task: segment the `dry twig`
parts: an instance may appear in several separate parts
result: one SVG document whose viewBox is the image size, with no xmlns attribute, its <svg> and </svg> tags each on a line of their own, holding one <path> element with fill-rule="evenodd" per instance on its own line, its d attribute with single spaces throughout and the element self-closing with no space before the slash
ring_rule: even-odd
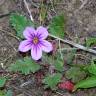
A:
<svg viewBox="0 0 96 96">
<path fill-rule="evenodd" d="M 86 5 L 88 0 L 79 0 L 83 3 L 82 4 L 79 9 L 79 10 L 83 8 L 85 5 L 85 3 Z"/>
<path fill-rule="evenodd" d="M 79 44 L 72 42 L 74 41 L 66 40 L 62 39 L 51 34 L 49 34 L 49 36 L 59 40 L 63 42 L 71 45 L 75 47 L 83 50 L 91 53 L 96 54 L 96 51 L 92 49 L 90 49 Z"/>
<path fill-rule="evenodd" d="M 33 17 L 30 10 L 28 5 L 26 1 L 27 0 L 24 0 L 24 3 L 27 9 L 30 16 L 31 21 L 34 21 Z"/>
</svg>

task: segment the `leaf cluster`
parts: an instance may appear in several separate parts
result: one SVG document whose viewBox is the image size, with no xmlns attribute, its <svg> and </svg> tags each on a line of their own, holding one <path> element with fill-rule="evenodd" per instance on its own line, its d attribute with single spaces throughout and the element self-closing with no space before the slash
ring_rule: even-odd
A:
<svg viewBox="0 0 96 96">
<path fill-rule="evenodd" d="M 11 66 L 9 68 L 10 71 L 17 72 L 21 72 L 21 73 L 26 75 L 29 74 L 31 73 L 29 72 L 33 72 L 34 73 L 40 69 L 40 65 L 39 65 L 34 61 L 32 61 L 31 57 L 25 57 L 23 60 L 19 59 L 21 60 L 17 60 L 14 64 L 11 64 Z"/>
<path fill-rule="evenodd" d="M 49 31 L 52 35 L 62 38 L 64 38 L 64 33 L 65 23 L 65 19 L 63 14 L 59 15 L 54 17 L 53 18 L 49 25 Z"/>
<path fill-rule="evenodd" d="M 60 55 L 56 55 L 54 58 L 54 60 L 52 56 L 45 55 L 42 57 L 44 57 L 43 61 L 47 61 L 50 64 L 54 65 L 54 67 L 56 71 L 57 72 L 52 75 L 50 75 L 46 76 L 44 80 L 43 79 L 43 83 L 47 86 L 44 87 L 48 88 L 48 87 L 52 89 L 55 89 L 57 84 L 60 82 L 62 76 L 59 72 L 65 71 L 64 70 L 63 61 L 60 57 Z M 40 65 L 39 65 L 29 57 L 25 57 L 23 60 L 19 59 L 21 60 L 17 60 L 14 64 L 11 64 L 11 66 L 9 68 L 10 71 L 17 72 L 21 72 L 21 73 L 26 75 L 29 74 L 31 73 L 29 72 L 33 72 L 33 73 L 39 70 L 40 69 Z M 23 33 L 24 29 L 28 26 L 34 26 L 33 22 L 32 22 L 26 18 L 26 17 L 16 13 L 15 13 L 11 15 L 10 20 L 11 24 L 16 31 L 16 35 L 20 38 L 23 39 L 24 37 L 23 38 Z M 65 37 L 64 36 L 65 20 L 63 13 L 62 15 L 56 16 L 53 18 L 49 25 L 49 31 L 51 34 L 61 38 Z M 40 17 L 41 22 L 45 22 L 43 20 L 45 19 L 46 15 L 46 9 L 43 9 L 47 7 L 43 6 L 40 6 L 42 7 L 41 10 L 42 8 L 41 12 Z"/>
<path fill-rule="evenodd" d="M 64 70 L 64 62 L 61 58 L 59 53 L 58 52 L 55 56 L 44 54 L 42 58 L 43 63 L 46 64 L 47 63 L 54 66 L 55 70 L 59 72 L 63 72 Z"/>
<path fill-rule="evenodd" d="M 5 78 L 7 77 L 0 77 L 0 88 L 4 87 L 5 84 L 7 79 Z"/>
<path fill-rule="evenodd" d="M 45 83 L 45 88 L 51 88 L 52 90 L 56 90 L 56 85 L 60 82 L 62 75 L 60 73 L 56 73 L 51 75 L 46 76 L 44 80 L 43 81 L 44 85 Z"/>
<path fill-rule="evenodd" d="M 10 90 L 6 91 L 4 90 L 0 90 L 0 96 L 12 96 L 12 91 Z M 0 77 L 0 88 L 4 87 L 5 84 L 7 80 L 6 77 Z"/>
<path fill-rule="evenodd" d="M 67 70 L 65 74 L 66 78 L 67 78 L 71 80 L 71 81 L 76 83 L 85 78 L 86 76 L 86 72 L 80 68 L 78 67 L 71 67 L 68 71 Z"/>
<path fill-rule="evenodd" d="M 10 18 L 10 22 L 13 27 L 16 31 L 16 35 L 20 38 L 25 38 L 23 36 L 23 32 L 26 27 L 29 26 L 34 26 L 33 22 L 32 21 L 27 19 L 25 16 L 19 14 L 19 13 L 15 13 L 11 15 Z"/>
<path fill-rule="evenodd" d="M 92 38 L 88 38 L 86 41 L 86 46 L 89 47 L 95 44 L 96 44 L 96 37 L 90 37 Z"/>
<path fill-rule="evenodd" d="M 75 85 L 74 90 L 78 89 L 79 88 L 87 88 L 96 87 L 96 61 L 95 63 L 96 59 L 95 61 L 93 60 L 92 59 L 91 65 L 89 65 L 86 69 L 89 73 L 89 75 L 86 79 L 82 80 Z"/>
<path fill-rule="evenodd" d="M 64 63 L 62 59 L 61 60 L 59 53 L 58 55 L 56 54 L 57 55 L 53 57 L 52 55 L 50 56 L 49 54 L 49 56 L 45 54 L 44 54 L 43 58 L 45 62 L 43 63 L 47 63 L 53 66 L 54 66 L 54 70 L 57 71 L 52 74 L 49 74 L 44 78 L 43 83 L 45 84 L 45 88 L 51 88 L 52 90 L 56 90 L 57 88 L 56 89 L 57 84 L 61 81 L 62 74 L 61 74 L 64 70 Z"/>
</svg>

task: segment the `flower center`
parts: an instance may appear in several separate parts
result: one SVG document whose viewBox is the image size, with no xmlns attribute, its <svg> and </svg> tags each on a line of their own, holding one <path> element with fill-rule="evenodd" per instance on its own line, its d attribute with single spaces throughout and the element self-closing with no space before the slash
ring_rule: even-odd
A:
<svg viewBox="0 0 96 96">
<path fill-rule="evenodd" d="M 33 38 L 33 43 L 36 44 L 39 42 L 38 38 L 36 37 Z"/>
</svg>

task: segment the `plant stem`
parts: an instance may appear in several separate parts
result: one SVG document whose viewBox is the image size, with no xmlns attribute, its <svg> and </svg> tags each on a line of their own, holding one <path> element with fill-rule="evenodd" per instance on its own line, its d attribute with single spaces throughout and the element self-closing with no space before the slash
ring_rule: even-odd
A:
<svg viewBox="0 0 96 96">
<path fill-rule="evenodd" d="M 62 60 L 63 58 L 63 56 L 61 50 L 58 52 L 60 52 L 61 58 Z M 59 39 L 59 49 L 62 49 L 61 48 L 61 43 Z"/>
<path fill-rule="evenodd" d="M 25 5 L 27 9 L 30 16 L 31 21 L 34 22 L 34 20 L 30 10 L 26 0 L 24 0 Z"/>
<path fill-rule="evenodd" d="M 64 43 L 70 44 L 71 45 L 82 50 L 95 54 L 96 54 L 96 51 L 92 49 L 85 47 L 79 44 L 75 43 L 74 42 L 69 40 L 65 40 L 51 34 L 48 35 L 51 37 L 57 39 L 63 42 Z"/>
</svg>

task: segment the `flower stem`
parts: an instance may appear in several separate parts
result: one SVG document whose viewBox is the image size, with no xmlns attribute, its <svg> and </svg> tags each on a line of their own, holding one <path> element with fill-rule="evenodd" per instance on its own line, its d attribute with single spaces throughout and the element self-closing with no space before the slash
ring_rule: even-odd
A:
<svg viewBox="0 0 96 96">
<path fill-rule="evenodd" d="M 58 52 L 60 52 L 61 58 L 63 61 L 63 56 L 61 50 Z M 61 43 L 59 39 L 59 49 L 61 49 Z"/>
</svg>

